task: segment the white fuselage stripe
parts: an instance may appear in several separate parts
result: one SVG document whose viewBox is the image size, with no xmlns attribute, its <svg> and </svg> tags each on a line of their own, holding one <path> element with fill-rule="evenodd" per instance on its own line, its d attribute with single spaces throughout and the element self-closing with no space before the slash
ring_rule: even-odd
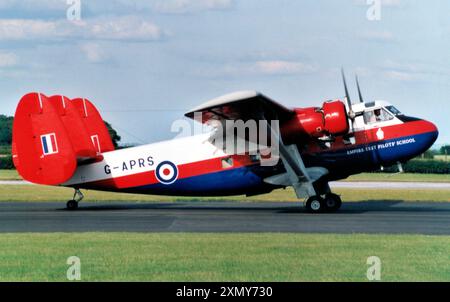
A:
<svg viewBox="0 0 450 302">
<path fill-rule="evenodd" d="M 210 134 L 195 136 L 172 140 L 125 149 L 103 153 L 103 161 L 79 167 L 73 177 L 63 185 L 77 184 L 97 181 L 126 176 L 155 170 L 156 166 L 163 161 L 172 161 L 176 166 L 226 156 L 225 152 L 216 148 L 208 139 Z M 110 174 L 105 173 L 105 166 L 109 166 Z M 148 164 L 150 156 L 153 164 Z M 134 166 L 130 167 L 133 160 Z"/>
</svg>

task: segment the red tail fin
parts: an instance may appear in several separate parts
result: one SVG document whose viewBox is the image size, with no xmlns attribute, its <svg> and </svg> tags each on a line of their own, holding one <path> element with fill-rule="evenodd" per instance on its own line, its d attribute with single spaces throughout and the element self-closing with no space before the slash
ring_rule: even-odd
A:
<svg viewBox="0 0 450 302">
<path fill-rule="evenodd" d="M 17 108 L 13 124 L 13 146 L 12 150 L 14 163 L 20 175 L 25 179 L 34 183 L 52 185 L 64 183 L 71 178 L 80 162 L 86 160 L 97 160 L 101 158 L 101 153 L 114 150 L 113 144 L 102 118 L 93 104 L 87 100 L 79 99 L 72 101 L 62 96 L 54 96 L 49 98 L 42 94 L 30 93 L 22 98 Z"/>
<path fill-rule="evenodd" d="M 68 134 L 61 120 L 57 111 L 50 101 L 45 95 L 36 93 L 31 93 L 24 96 L 17 107 L 13 124 L 13 154 L 14 162 L 19 173 L 23 178 L 29 181 L 40 184 L 56 185 L 64 182 L 70 178 L 75 171 L 77 166 L 76 155 L 74 151 Z"/>
</svg>

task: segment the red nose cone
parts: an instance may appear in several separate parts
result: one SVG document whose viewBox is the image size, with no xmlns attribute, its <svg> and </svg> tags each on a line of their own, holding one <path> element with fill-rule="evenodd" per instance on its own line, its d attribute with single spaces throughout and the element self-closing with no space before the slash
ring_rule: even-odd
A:
<svg viewBox="0 0 450 302">
<path fill-rule="evenodd" d="M 429 126 L 435 131 L 433 132 L 437 132 L 438 134 L 438 129 L 436 125 L 431 122 L 427 122 L 431 125 Z"/>
<path fill-rule="evenodd" d="M 436 132 L 438 135 L 438 129 L 436 125 L 429 121 L 425 121 L 430 132 Z"/>
<path fill-rule="evenodd" d="M 438 127 L 437 129 L 436 125 L 431 122 L 427 121 L 424 120 L 424 128 L 423 133 L 427 133 L 428 135 L 428 141 L 429 147 L 431 147 L 437 139 L 439 134 Z"/>
</svg>

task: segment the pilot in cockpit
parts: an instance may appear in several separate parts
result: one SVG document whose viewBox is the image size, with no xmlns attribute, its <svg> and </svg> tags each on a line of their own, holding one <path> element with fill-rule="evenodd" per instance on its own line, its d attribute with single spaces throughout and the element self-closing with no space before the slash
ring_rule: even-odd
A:
<svg viewBox="0 0 450 302">
<path fill-rule="evenodd" d="M 386 121 L 392 119 L 393 117 L 389 115 L 386 111 L 381 108 L 377 108 L 379 109 L 370 110 L 365 112 L 364 115 L 364 120 L 366 124 L 370 124 L 380 122 Z"/>
<path fill-rule="evenodd" d="M 374 121 L 372 122 L 379 122 L 383 120 L 381 114 L 381 109 L 376 109 L 374 111 L 374 116 L 373 114 Z"/>
<path fill-rule="evenodd" d="M 371 111 L 373 110 L 365 112 L 365 122 L 369 124 L 374 123 L 377 121 L 376 113 L 375 112 L 377 111 Z M 379 113 L 378 114 L 379 116 Z"/>
</svg>

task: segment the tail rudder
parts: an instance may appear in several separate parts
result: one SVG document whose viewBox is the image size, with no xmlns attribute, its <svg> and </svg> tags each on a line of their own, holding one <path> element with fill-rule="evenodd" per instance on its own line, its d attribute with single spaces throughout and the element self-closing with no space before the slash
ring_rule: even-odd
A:
<svg viewBox="0 0 450 302">
<path fill-rule="evenodd" d="M 76 98 L 71 101 L 77 109 L 81 117 L 90 138 L 96 149 L 100 153 L 116 150 L 110 136 L 107 128 L 99 112 L 95 106 L 88 99 L 82 98 Z"/>
<path fill-rule="evenodd" d="M 17 107 L 13 123 L 13 153 L 14 163 L 19 173 L 24 179 L 35 183 L 53 185 L 59 184 L 69 179 L 74 173 L 77 166 L 76 155 L 74 151 L 66 129 L 61 120 L 57 111 L 50 101 L 45 95 L 38 93 L 31 93 L 24 96 L 20 101 Z"/>
<path fill-rule="evenodd" d="M 91 141 L 87 130 L 74 103 L 68 98 L 64 96 L 57 96 L 49 97 L 49 100 L 57 111 L 62 122 L 65 127 L 73 148 L 78 160 L 82 160 L 88 158 L 95 158 L 97 155 L 97 151 Z"/>
<path fill-rule="evenodd" d="M 104 123 L 98 111 L 92 103 L 87 100 L 81 99 L 71 100 L 63 96 L 56 96 L 48 97 L 39 93 L 31 93 L 26 95 L 21 99 L 17 108 L 13 124 L 13 139 L 12 150 L 14 164 L 22 177 L 30 182 L 49 185 L 57 185 L 65 182 L 71 178 L 79 165 L 87 161 L 95 161 L 103 159 L 101 153 L 114 150 L 114 146 Z"/>
</svg>

